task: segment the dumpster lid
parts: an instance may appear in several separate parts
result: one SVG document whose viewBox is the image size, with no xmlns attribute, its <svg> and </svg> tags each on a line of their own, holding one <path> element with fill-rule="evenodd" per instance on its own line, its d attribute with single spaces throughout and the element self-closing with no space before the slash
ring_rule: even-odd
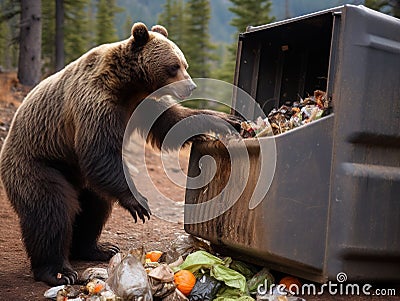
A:
<svg viewBox="0 0 400 301">
<path fill-rule="evenodd" d="M 346 4 L 348 5 L 344 5 L 331 8 L 324 10 L 303 15 L 296 17 L 283 20 L 267 24 L 256 26 L 248 26 L 245 33 L 248 33 L 257 31 L 289 23 L 313 17 L 325 14 L 328 14 L 341 13 L 344 7 L 352 6 L 353 7 L 363 7 L 363 5 L 357 5 L 359 6 L 352 5 Z"/>
</svg>

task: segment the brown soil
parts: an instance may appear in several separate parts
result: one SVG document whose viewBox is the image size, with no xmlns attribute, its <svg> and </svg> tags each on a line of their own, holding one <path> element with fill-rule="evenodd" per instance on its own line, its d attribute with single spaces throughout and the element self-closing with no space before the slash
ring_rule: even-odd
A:
<svg viewBox="0 0 400 301">
<path fill-rule="evenodd" d="M 30 264 L 25 252 L 21 239 L 18 218 L 7 200 L 3 189 L 0 184 L 0 300 L 44 300 L 43 293 L 49 288 L 46 284 L 34 281 L 30 269 Z M 152 216 L 151 220 L 144 224 L 140 222 L 135 224 L 129 213 L 116 204 L 113 212 L 102 233 L 101 240 L 117 244 L 123 251 L 144 245 L 147 250 L 165 250 L 169 242 L 173 240 L 177 235 L 184 233 L 182 222 L 171 222 Z M 15 73 L 0 73 L 0 149 L 8 131 L 13 116 L 23 97 L 28 93 L 29 88 L 19 85 Z M 153 181 L 157 183 L 157 187 L 161 187 L 162 193 L 176 201 L 184 201 L 184 189 L 175 185 L 164 175 L 157 152 L 147 151 L 146 157 L 147 169 Z M 360 296 L 330 296 L 326 294 L 316 297 L 306 296 L 307 301 L 318 300 L 351 300 L 355 301 L 362 300 L 399 300 L 399 297 L 373 297 L 368 298 Z M 79 273 L 88 267 L 99 266 L 106 266 L 106 263 L 94 262 L 72 262 Z M 188 150 L 182 152 L 180 156 L 182 169 L 186 169 L 188 158 Z M 181 211 L 177 211 L 170 214 L 182 215 Z M 146 195 L 152 192 L 150 187 Z M 393 287 L 388 284 L 383 287 Z M 397 293 L 400 291 L 397 285 Z"/>
</svg>

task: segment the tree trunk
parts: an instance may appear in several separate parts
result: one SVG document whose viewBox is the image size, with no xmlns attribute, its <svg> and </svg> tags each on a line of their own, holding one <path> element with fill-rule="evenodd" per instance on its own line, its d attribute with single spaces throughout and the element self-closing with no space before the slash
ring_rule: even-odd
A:
<svg viewBox="0 0 400 301">
<path fill-rule="evenodd" d="M 33 86 L 39 82 L 41 77 L 41 0 L 20 0 L 21 4 L 20 35 L 20 46 L 18 68 L 18 78 L 21 83 L 25 85 L 29 85 Z"/>
<path fill-rule="evenodd" d="M 56 0 L 56 31 L 55 44 L 56 54 L 55 67 L 56 71 L 60 70 L 64 67 L 65 63 L 64 41 L 64 1 L 62 0 Z"/>
</svg>

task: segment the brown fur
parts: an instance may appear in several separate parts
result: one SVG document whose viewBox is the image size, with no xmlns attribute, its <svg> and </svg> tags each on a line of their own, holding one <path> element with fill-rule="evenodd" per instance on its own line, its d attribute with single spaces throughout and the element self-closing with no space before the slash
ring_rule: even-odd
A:
<svg viewBox="0 0 400 301">
<path fill-rule="evenodd" d="M 35 279 L 54 285 L 76 282 L 77 275 L 69 263 L 70 257 L 88 260 L 108 260 L 119 248 L 111 245 L 99 245 L 97 241 L 105 222 L 110 214 L 113 201 L 118 200 L 120 204 L 130 212 L 136 221 L 137 217 L 143 220 L 150 215 L 148 208 L 142 207 L 132 194 L 125 180 L 121 158 L 123 135 L 131 114 L 140 102 L 152 92 L 165 85 L 184 79 L 188 80 L 178 96 L 187 96 L 195 86 L 186 71 L 187 63 L 180 49 L 166 38 L 168 31 L 157 26 L 154 32 L 148 30 L 144 24 L 136 23 L 132 29 L 132 35 L 128 40 L 96 47 L 54 75 L 44 80 L 30 92 L 17 112 L 1 153 L 0 164 L 1 178 L 8 197 L 19 216 L 23 240 L 30 260 Z M 175 124 L 186 117 L 203 113 L 211 116 L 214 123 L 200 121 L 191 125 L 205 131 L 218 128 L 219 116 L 237 127 L 238 123 L 234 117 L 210 111 L 197 111 L 174 105 L 165 112 L 152 129 L 149 139 L 159 148 L 168 130 Z M 163 101 L 154 101 L 154 111 L 164 107 Z M 147 203 L 144 197 L 137 194 L 141 201 Z"/>
</svg>

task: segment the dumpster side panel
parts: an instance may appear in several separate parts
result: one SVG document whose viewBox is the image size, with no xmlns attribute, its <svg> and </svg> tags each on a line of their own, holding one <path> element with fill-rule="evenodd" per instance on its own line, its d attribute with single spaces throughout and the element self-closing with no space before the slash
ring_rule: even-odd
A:
<svg viewBox="0 0 400 301">
<path fill-rule="evenodd" d="M 249 145 L 250 173 L 248 179 L 244 174 L 233 169 L 230 174 L 228 153 L 222 150 L 215 151 L 210 143 L 193 145 L 189 166 L 188 176 L 192 177 L 200 175 L 199 162 L 203 155 L 213 155 L 216 162 L 216 173 L 212 181 L 202 188 L 186 191 L 186 204 L 206 202 L 218 195 L 217 202 L 224 203 L 231 201 L 232 193 L 221 192 L 230 175 L 235 183 L 247 183 L 244 192 L 231 208 L 223 214 L 211 220 L 202 223 L 190 224 L 194 216 L 207 214 L 199 210 L 185 210 L 185 230 L 190 233 L 208 239 L 213 243 L 223 247 L 220 251 L 228 255 L 235 253 L 242 255 L 242 259 L 259 264 L 263 263 L 280 270 L 313 280 L 321 281 L 322 270 L 324 264 L 325 242 L 329 189 L 329 176 L 332 141 L 333 115 L 310 124 L 300 130 L 295 130 L 277 137 L 259 138 L 262 146 L 264 139 L 275 139 L 276 143 L 277 156 L 275 176 L 261 203 L 253 209 L 249 209 L 249 203 L 260 173 L 260 153 L 257 149 L 259 145 Z M 201 169 L 202 174 L 206 179 L 212 172 L 212 165 L 203 165 Z"/>
<path fill-rule="evenodd" d="M 328 226 L 326 272 L 333 280 L 339 272 L 346 272 L 350 278 L 357 279 L 392 280 L 400 278 L 400 267 L 400 124 L 400 20 L 360 7 L 346 6 L 343 11 L 338 63 L 333 92 L 335 115 L 332 176 L 331 180 L 330 215 Z"/>
<path fill-rule="evenodd" d="M 333 101 L 334 114 L 281 135 L 275 136 L 277 157 L 274 179 L 261 203 L 252 210 L 248 206 L 255 188 L 261 165 L 259 147 L 250 140 L 246 140 L 250 160 L 248 167 L 239 165 L 238 170 L 233 168 L 227 151 L 215 146 L 220 142 L 197 143 L 193 145 L 188 171 L 189 177 L 200 175 L 201 188 L 186 190 L 186 204 L 202 204 L 214 199 L 209 205 L 185 210 L 185 230 L 190 233 L 208 239 L 227 255 L 242 255 L 242 259 L 260 264 L 308 279 L 323 282 L 329 278 L 334 280 L 339 272 L 346 272 L 349 280 L 400 280 L 400 39 L 400 20 L 385 15 L 361 6 L 345 5 L 322 13 L 255 28 L 240 36 L 235 83 L 256 99 L 266 113 L 274 106 L 279 106 L 287 100 L 294 100 L 300 94 L 326 88 Z M 227 204 L 232 205 L 226 212 L 198 223 L 193 222 L 198 217 L 206 217 Z M 254 108 L 239 98 L 234 100 L 235 106 L 251 116 Z M 202 164 L 202 157 L 214 156 L 215 164 Z M 237 185 L 224 190 L 230 179 Z M 233 161 L 240 162 L 243 158 L 237 153 Z M 209 184 L 205 179 L 211 176 Z"/>
</svg>

